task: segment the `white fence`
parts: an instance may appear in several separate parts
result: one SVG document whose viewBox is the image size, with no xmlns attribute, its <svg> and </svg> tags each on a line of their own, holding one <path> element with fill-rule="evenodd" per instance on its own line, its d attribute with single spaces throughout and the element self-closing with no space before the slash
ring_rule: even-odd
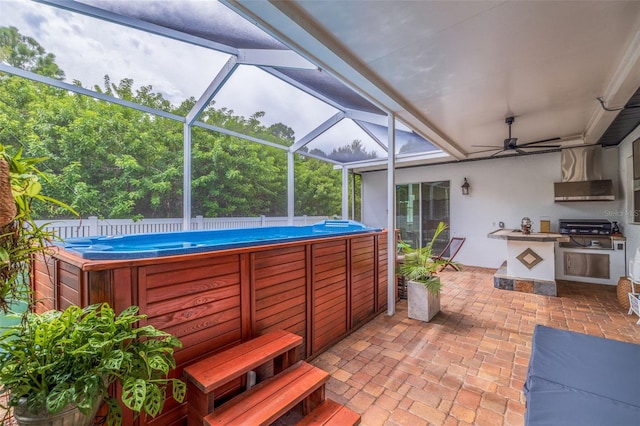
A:
<svg viewBox="0 0 640 426">
<path fill-rule="evenodd" d="M 46 225 L 45 229 L 53 232 L 62 239 L 93 236 L 171 232 L 183 230 L 183 218 L 155 219 L 144 219 L 136 221 L 129 219 L 110 219 L 102 220 L 95 217 L 88 217 L 87 219 L 75 220 L 69 220 L 35 221 L 39 226 Z M 274 226 L 288 226 L 288 217 L 268 217 L 264 216 L 254 217 L 208 218 L 197 216 L 191 220 L 191 230 L 229 229 Z M 298 216 L 293 219 L 295 226 L 310 225 L 328 219 L 328 216 Z"/>
</svg>

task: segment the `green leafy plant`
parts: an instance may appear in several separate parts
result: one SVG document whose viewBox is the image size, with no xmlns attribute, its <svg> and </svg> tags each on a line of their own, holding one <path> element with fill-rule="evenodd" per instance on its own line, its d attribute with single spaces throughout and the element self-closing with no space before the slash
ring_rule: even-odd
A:
<svg viewBox="0 0 640 426">
<path fill-rule="evenodd" d="M 441 259 L 434 255 L 433 251 L 433 247 L 438 237 L 448 227 L 444 222 L 440 222 L 430 242 L 424 247 L 416 249 L 412 248 L 407 244 L 403 242 L 399 242 L 399 248 L 404 256 L 404 262 L 399 265 L 399 273 L 408 280 L 422 283 L 429 292 L 435 295 L 439 294 L 442 288 L 442 282 L 437 274 L 449 261 L 445 259 Z"/>
<path fill-rule="evenodd" d="M 29 288 L 26 284 L 31 260 L 35 254 L 46 252 L 48 243 L 56 238 L 53 233 L 46 230 L 46 224 L 39 226 L 35 223 L 32 207 L 34 203 L 41 203 L 59 206 L 75 214 L 74 210 L 64 203 L 41 193 L 41 180 L 46 180 L 47 176 L 38 170 L 36 165 L 46 158 L 26 158 L 22 156 L 22 149 L 18 149 L 15 153 L 11 154 L 6 146 L 0 144 L 0 160 L 5 160 L 9 168 L 9 182 L 0 182 L 0 185 L 10 185 L 10 191 L 2 191 L 14 200 L 1 200 L 2 203 L 14 202 L 16 214 L 12 221 L 0 226 L 0 311 L 8 312 L 12 302 L 29 299 Z"/>
<path fill-rule="evenodd" d="M 91 412 L 97 401 L 101 398 L 108 404 L 107 425 L 119 425 L 122 421 L 122 411 L 117 401 L 108 395 L 108 387 L 117 380 L 122 386 L 122 403 L 136 413 L 144 412 L 153 417 L 160 413 L 164 405 L 167 387 L 171 386 L 173 398 L 180 403 L 184 400 L 186 385 L 181 380 L 168 377 L 170 370 L 175 368 L 174 348 L 181 348 L 181 343 L 176 337 L 148 325 L 136 328 L 136 324 L 147 316 L 138 314 L 138 306 L 132 306 L 116 316 L 114 311 L 107 303 L 80 308 L 72 305 L 63 311 L 49 311 L 42 313 L 29 313 L 22 323 L 8 328 L 4 333 L 0 342 L 0 376 L 1 390 L 10 392 L 9 405 L 16 407 L 21 399 L 25 399 L 28 412 L 39 413 L 45 409 L 50 414 L 58 413 L 69 404 L 75 404 L 85 415 Z"/>
</svg>

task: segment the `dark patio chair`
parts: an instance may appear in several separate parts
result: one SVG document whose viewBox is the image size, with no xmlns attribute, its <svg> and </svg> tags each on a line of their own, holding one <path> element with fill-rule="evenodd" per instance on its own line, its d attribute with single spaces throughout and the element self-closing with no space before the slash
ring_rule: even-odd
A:
<svg viewBox="0 0 640 426">
<path fill-rule="evenodd" d="M 443 260 L 447 262 L 441 267 L 440 271 L 444 270 L 448 265 L 457 271 L 461 269 L 456 265 L 453 260 L 461 248 L 466 239 L 467 238 L 461 237 L 452 237 L 439 255 L 434 257 L 434 259 Z"/>
</svg>

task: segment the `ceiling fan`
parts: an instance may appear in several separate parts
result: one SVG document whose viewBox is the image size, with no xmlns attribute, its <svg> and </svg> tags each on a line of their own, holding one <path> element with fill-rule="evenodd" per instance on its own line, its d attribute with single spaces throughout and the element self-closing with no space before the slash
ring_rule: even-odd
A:
<svg viewBox="0 0 640 426">
<path fill-rule="evenodd" d="M 506 151 L 515 151 L 519 154 L 527 154 L 529 153 L 522 148 L 529 149 L 555 149 L 560 148 L 560 145 L 537 145 L 539 144 L 562 139 L 560 137 L 534 141 L 518 145 L 517 142 L 517 138 L 512 138 L 511 127 L 516 118 L 512 116 L 506 118 L 505 121 L 509 128 L 508 138 L 503 141 L 503 146 L 474 145 L 472 146 L 479 147 L 493 148 L 488 150 L 476 151 L 474 153 L 489 152 L 487 151 L 498 150 L 489 157 L 494 157 Z"/>
</svg>

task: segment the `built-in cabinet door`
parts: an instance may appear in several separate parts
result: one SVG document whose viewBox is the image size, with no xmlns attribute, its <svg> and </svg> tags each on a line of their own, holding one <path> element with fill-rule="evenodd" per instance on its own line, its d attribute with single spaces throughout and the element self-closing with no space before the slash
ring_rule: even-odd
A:
<svg viewBox="0 0 640 426">
<path fill-rule="evenodd" d="M 564 274 L 572 276 L 581 277 L 608 279 L 610 278 L 610 269 L 609 254 L 592 253 L 569 252 L 564 252 Z"/>
</svg>

